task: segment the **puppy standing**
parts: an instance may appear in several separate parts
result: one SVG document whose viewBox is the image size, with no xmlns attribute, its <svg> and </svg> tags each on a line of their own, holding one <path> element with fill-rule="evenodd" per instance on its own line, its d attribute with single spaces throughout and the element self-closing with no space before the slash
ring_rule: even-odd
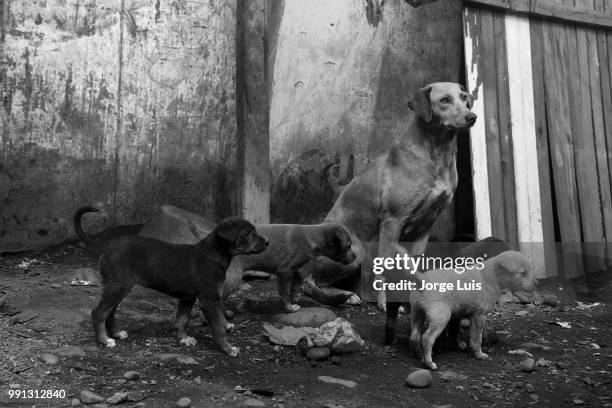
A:
<svg viewBox="0 0 612 408">
<path fill-rule="evenodd" d="M 355 255 L 351 248 L 352 243 L 350 235 L 346 228 L 341 225 L 329 222 L 315 225 L 281 224 L 257 225 L 257 230 L 269 240 L 270 245 L 261 253 L 234 257 L 228 269 L 224 295 L 229 295 L 237 288 L 245 270 L 256 270 L 263 271 L 277 275 L 278 291 L 284 309 L 288 312 L 294 312 L 300 309 L 299 305 L 293 303 L 294 293 L 301 282 L 301 277 L 298 271 L 304 265 L 318 256 L 325 257 L 342 264 L 349 264 L 355 259 Z"/>
<path fill-rule="evenodd" d="M 222 295 L 226 270 L 233 256 L 260 252 L 265 249 L 268 243 L 265 238 L 257 234 L 254 226 L 246 220 L 235 217 L 230 217 L 222 221 L 206 238 L 194 245 L 180 245 L 166 243 L 155 239 L 136 236 L 125 236 L 111 242 L 103 248 L 99 264 L 102 277 L 103 289 L 101 300 L 92 313 L 93 323 L 98 343 L 111 347 L 115 346 L 115 339 L 127 339 L 127 333 L 116 327 L 114 316 L 117 306 L 135 285 L 141 285 L 161 292 L 179 299 L 176 324 L 179 342 L 188 346 L 196 345 L 196 340 L 186 334 L 185 329 L 190 317 L 191 310 L 197 298 L 211 330 L 214 342 L 228 355 L 236 356 L 240 351 L 228 343 L 225 330 L 232 330 L 234 326 L 226 321 L 223 312 L 223 299 Z M 91 207 L 84 207 L 77 211 L 74 218 L 75 229 L 80 239 L 87 245 L 97 245 L 82 230 L 80 219 L 83 213 L 99 211 Z"/>
<path fill-rule="evenodd" d="M 481 284 L 481 290 L 453 290 L 442 292 L 435 290 L 412 291 L 410 295 L 411 331 L 410 341 L 412 350 L 418 354 L 422 353 L 422 357 L 425 367 L 434 370 L 438 367 L 432 360 L 432 350 L 434 343 L 452 318 L 470 318 L 470 345 L 476 359 L 488 359 L 488 355 L 481 351 L 482 335 L 487 315 L 492 309 L 502 292 L 506 290 L 523 290 L 530 291 L 535 288 L 536 281 L 526 257 L 517 251 L 506 251 L 484 262 L 484 268 L 468 270 L 461 275 L 452 270 L 433 270 L 419 275 L 423 280 L 432 283 L 455 283 L 459 280 L 464 285 L 474 282 Z M 425 322 L 428 322 L 428 328 L 424 330 Z"/>
</svg>

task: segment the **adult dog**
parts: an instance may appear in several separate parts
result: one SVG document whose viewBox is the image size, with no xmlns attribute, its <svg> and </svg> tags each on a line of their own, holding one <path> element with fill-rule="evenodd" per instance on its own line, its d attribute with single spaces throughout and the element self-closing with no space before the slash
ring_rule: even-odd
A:
<svg viewBox="0 0 612 408">
<path fill-rule="evenodd" d="M 269 246 L 262 252 L 255 254 L 237 256 L 233 258 L 228 269 L 224 292 L 225 296 L 231 294 L 238 286 L 245 270 L 256 270 L 268 272 L 277 275 L 278 290 L 283 308 L 288 312 L 294 312 L 300 309 L 300 305 L 294 304 L 295 293 L 302 281 L 299 269 L 317 256 L 325 257 L 342 264 L 349 264 L 355 259 L 355 255 L 351 248 L 352 243 L 350 234 L 346 228 L 339 224 L 329 222 L 316 225 L 278 224 L 256 225 L 257 231 L 265 236 L 269 241 Z"/>
<path fill-rule="evenodd" d="M 421 254 L 425 251 L 431 227 L 438 216 L 451 202 L 457 185 L 456 154 L 457 149 L 456 138 L 458 131 L 467 129 L 474 125 L 477 115 L 470 111 L 474 99 L 460 84 L 441 82 L 431 84 L 419 89 L 407 104 L 417 116 L 404 135 L 395 141 L 388 152 L 378 157 L 358 176 L 351 181 L 342 191 L 326 219 L 346 226 L 355 236 L 354 243 L 378 241 L 378 256 L 392 257 L 396 254 Z M 327 260 L 318 263 L 320 268 L 313 273 L 323 285 L 333 285 L 340 280 L 358 280 L 359 265 L 367 256 L 364 246 L 353 248 L 359 257 L 349 267 Z M 386 300 L 384 292 L 378 292 L 378 304 L 381 309 L 386 309 Z M 407 248 L 397 244 L 400 238 L 407 243 Z"/>
<path fill-rule="evenodd" d="M 117 306 L 136 284 L 156 290 L 179 299 L 176 323 L 179 342 L 188 346 L 196 345 L 195 339 L 186 335 L 185 329 L 196 297 L 211 330 L 213 341 L 229 356 L 237 356 L 240 349 L 229 344 L 225 332 L 233 330 L 233 325 L 226 321 L 223 312 L 223 290 L 226 270 L 233 256 L 261 252 L 269 245 L 267 239 L 257 234 L 255 227 L 248 221 L 234 216 L 221 221 L 207 237 L 194 245 L 181 245 L 167 243 L 156 239 L 136 236 L 125 236 L 112 241 L 99 248 L 102 253 L 99 263 L 102 279 L 103 289 L 100 303 L 91 311 L 97 342 L 110 348 L 116 346 L 115 339 L 127 339 L 127 333 L 116 327 L 114 316 Z M 83 207 L 74 214 L 74 228 L 81 241 L 90 246 L 98 246 L 81 228 L 81 216 L 87 212 L 98 212 L 95 207 Z"/>
</svg>

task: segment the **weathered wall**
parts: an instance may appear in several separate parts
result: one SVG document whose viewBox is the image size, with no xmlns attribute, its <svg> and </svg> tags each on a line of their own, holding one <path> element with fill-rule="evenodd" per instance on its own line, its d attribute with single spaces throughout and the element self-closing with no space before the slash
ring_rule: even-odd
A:
<svg viewBox="0 0 612 408">
<path fill-rule="evenodd" d="M 321 220 L 330 208 L 338 192 L 370 159 L 386 150 L 394 139 L 401 135 L 413 116 L 405 104 L 414 91 L 427 83 L 437 81 L 459 81 L 462 49 L 461 2 L 445 0 L 415 8 L 400 0 L 310 0 L 312 1 L 286 1 L 278 42 L 270 116 L 270 154 L 273 186 L 271 198 L 271 216 L 273 221 L 312 222 Z"/>
<path fill-rule="evenodd" d="M 0 86 L 3 104 L 0 119 L 2 142 L 0 149 L 0 252 L 59 242 L 72 234 L 70 216 L 78 206 L 90 203 L 104 208 L 105 216 L 99 218 L 98 224 L 142 222 L 159 203 L 171 203 L 216 219 L 236 212 L 235 38 L 236 0 L 213 0 L 205 2 L 184 2 L 164 0 L 45 0 L 29 1 L 3 0 L 2 62 L 0 66 Z"/>
</svg>

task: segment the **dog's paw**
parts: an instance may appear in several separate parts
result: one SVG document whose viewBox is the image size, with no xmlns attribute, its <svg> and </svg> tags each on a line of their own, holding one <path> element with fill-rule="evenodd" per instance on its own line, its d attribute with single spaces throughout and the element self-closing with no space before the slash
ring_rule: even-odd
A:
<svg viewBox="0 0 612 408">
<path fill-rule="evenodd" d="M 232 323 L 227 323 L 225 327 L 226 331 L 229 332 L 233 332 L 235 328 L 235 325 Z"/>
<path fill-rule="evenodd" d="M 123 330 L 116 333 L 115 333 L 113 337 L 116 339 L 123 340 L 128 338 L 128 332 Z"/>
<path fill-rule="evenodd" d="M 287 312 L 292 313 L 296 312 L 302 308 L 299 305 L 295 304 L 291 304 L 286 308 Z"/>
<path fill-rule="evenodd" d="M 226 352 L 226 354 L 232 357 L 237 357 L 240 351 L 241 350 L 237 347 L 231 346 L 230 347 Z"/>
<path fill-rule="evenodd" d="M 437 366 L 433 361 L 429 362 L 425 361 L 424 364 L 425 368 L 432 370 L 437 370 Z"/>
<path fill-rule="evenodd" d="M 197 345 L 197 341 L 195 338 L 188 336 L 185 337 L 179 340 L 179 344 L 183 345 L 187 347 L 191 347 Z"/>
<path fill-rule="evenodd" d="M 408 312 L 404 306 L 403 305 L 398 308 L 398 314 L 407 314 Z"/>
<path fill-rule="evenodd" d="M 458 349 L 462 350 L 466 350 L 468 347 L 467 343 L 464 341 L 458 341 L 457 344 Z"/>
<path fill-rule="evenodd" d="M 107 340 L 106 338 L 105 346 L 108 348 L 112 348 L 116 347 L 116 343 L 114 339 L 110 338 L 108 338 Z"/>
<path fill-rule="evenodd" d="M 377 305 L 378 309 L 384 312 L 386 312 L 386 301 L 384 299 L 377 301 Z"/>
<path fill-rule="evenodd" d="M 361 305 L 362 303 L 362 302 L 360 298 L 357 294 L 354 294 L 346 300 L 345 303 L 349 305 Z"/>
<path fill-rule="evenodd" d="M 479 353 L 474 353 L 475 358 L 479 360 L 490 360 L 490 357 L 485 353 L 481 352 Z"/>
</svg>

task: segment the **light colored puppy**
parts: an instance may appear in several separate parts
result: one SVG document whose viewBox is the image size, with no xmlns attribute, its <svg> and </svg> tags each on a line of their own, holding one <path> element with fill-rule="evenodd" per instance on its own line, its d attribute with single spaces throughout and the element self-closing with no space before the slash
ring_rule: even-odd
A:
<svg viewBox="0 0 612 408">
<path fill-rule="evenodd" d="M 434 343 L 452 318 L 468 318 L 470 322 L 470 345 L 475 357 L 480 360 L 488 359 L 488 355 L 482 352 L 481 348 L 483 328 L 487 317 L 503 291 L 510 290 L 521 290 L 530 291 L 535 288 L 536 281 L 527 258 L 521 253 L 514 251 L 506 251 L 484 262 L 484 268 L 468 270 L 461 275 L 452 270 L 433 270 L 419 275 L 422 280 L 431 284 L 443 284 L 454 283 L 456 288 L 444 292 L 437 290 L 412 291 L 410 298 L 412 332 L 410 338 L 411 348 L 417 355 L 421 354 L 425 367 L 434 370 L 438 367 L 432 360 L 432 350 Z M 473 290 L 458 290 L 459 283 L 464 288 L 470 286 Z M 425 331 L 425 322 L 429 325 Z"/>
</svg>

